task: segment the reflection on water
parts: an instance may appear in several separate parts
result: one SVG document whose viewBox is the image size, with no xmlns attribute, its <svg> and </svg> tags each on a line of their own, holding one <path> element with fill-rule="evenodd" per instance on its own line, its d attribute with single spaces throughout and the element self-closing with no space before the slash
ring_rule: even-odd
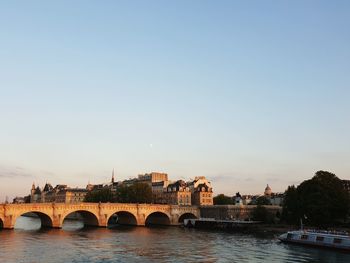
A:
<svg viewBox="0 0 350 263">
<path fill-rule="evenodd" d="M 41 228 L 41 223 L 40 218 L 34 215 L 30 215 L 32 216 L 22 216 L 17 219 L 15 225 L 15 230 L 20 230 L 33 231 L 40 230 Z M 84 224 L 82 220 L 73 220 L 65 219 L 62 226 L 63 230 L 69 231 L 73 231 L 78 230 L 84 228 Z"/>
<path fill-rule="evenodd" d="M 62 229 L 66 231 L 73 231 L 80 230 L 84 228 L 84 222 L 81 220 L 69 220 L 65 219 L 63 223 Z"/>
<path fill-rule="evenodd" d="M 18 230 L 25 230 L 30 231 L 39 230 L 41 227 L 41 222 L 38 216 L 32 215 L 30 217 L 24 216 L 19 217 L 16 221 L 15 225 L 15 229 Z"/>
<path fill-rule="evenodd" d="M 40 222 L 39 218 L 21 217 L 16 224 L 16 230 L 0 230 L 0 256 L 1 262 L 43 262 L 47 263 L 54 262 L 326 262 L 350 262 L 350 255 L 340 252 L 282 244 L 273 238 L 263 238 L 250 235 L 180 228 L 181 227 L 120 227 L 111 229 L 97 228 L 84 229 L 81 221 L 67 220 L 62 229 L 40 229 Z"/>
</svg>

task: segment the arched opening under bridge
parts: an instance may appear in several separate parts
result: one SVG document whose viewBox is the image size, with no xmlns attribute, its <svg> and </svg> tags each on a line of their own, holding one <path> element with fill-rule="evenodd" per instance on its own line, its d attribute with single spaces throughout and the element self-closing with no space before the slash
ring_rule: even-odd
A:
<svg viewBox="0 0 350 263">
<path fill-rule="evenodd" d="M 168 215 L 164 213 L 160 212 L 154 212 L 147 216 L 145 223 L 146 226 L 159 225 L 170 225 L 170 219 Z"/>
<path fill-rule="evenodd" d="M 62 228 L 66 230 L 75 230 L 80 229 L 86 227 L 98 227 L 99 225 L 98 219 L 97 216 L 93 213 L 88 211 L 82 210 L 78 210 L 70 213 L 65 216 L 62 222 Z"/>
<path fill-rule="evenodd" d="M 194 214 L 190 213 L 185 213 L 183 214 L 179 217 L 178 222 L 179 223 L 183 224 L 184 223 L 184 219 L 197 219 L 197 218 Z"/>
<path fill-rule="evenodd" d="M 137 220 L 135 216 L 131 213 L 126 211 L 119 211 L 110 216 L 110 217 L 108 220 L 108 227 L 112 227 L 120 225 L 132 225 L 136 226 L 137 224 Z"/>
<path fill-rule="evenodd" d="M 44 213 L 35 211 L 29 211 L 31 212 L 26 212 L 20 215 L 15 219 L 15 223 L 14 227 L 15 229 L 30 230 L 35 230 L 43 228 L 50 228 L 54 225 L 50 216 Z"/>
</svg>

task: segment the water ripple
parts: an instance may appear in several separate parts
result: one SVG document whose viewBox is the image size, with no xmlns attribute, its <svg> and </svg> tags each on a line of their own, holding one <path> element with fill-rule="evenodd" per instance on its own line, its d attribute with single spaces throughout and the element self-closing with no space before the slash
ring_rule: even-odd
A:
<svg viewBox="0 0 350 263">
<path fill-rule="evenodd" d="M 263 238 L 250 235 L 179 228 L 180 227 L 157 228 L 135 227 L 125 227 L 113 229 L 81 229 L 81 223 L 74 221 L 65 223 L 64 229 L 40 230 L 40 223 L 34 218 L 20 218 L 15 231 L 5 230 L 0 231 L 0 254 L 1 262 L 11 263 L 17 262 L 42 263 L 73 262 L 77 263 L 88 262 L 140 262 L 144 263 L 167 262 L 204 262 L 208 263 L 217 262 L 223 263 L 228 262 L 269 262 L 274 263 L 287 262 L 328 262 L 333 263 L 350 262 L 350 255 L 340 252 L 282 244 L 274 238 L 269 237 Z"/>
</svg>

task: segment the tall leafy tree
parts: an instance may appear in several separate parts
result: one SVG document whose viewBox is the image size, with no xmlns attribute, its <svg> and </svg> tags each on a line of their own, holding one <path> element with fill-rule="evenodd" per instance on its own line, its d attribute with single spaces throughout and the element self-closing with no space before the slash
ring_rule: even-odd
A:
<svg viewBox="0 0 350 263">
<path fill-rule="evenodd" d="M 124 186 L 122 185 L 118 187 L 117 192 L 117 198 L 118 202 L 125 203 L 151 203 L 152 201 L 152 190 L 150 186 L 148 184 L 144 183 L 136 183 L 130 186 Z"/>
<path fill-rule="evenodd" d="M 283 202 L 282 219 L 286 222 L 290 224 L 296 224 L 300 219 L 302 215 L 300 203 L 298 199 L 298 193 L 296 188 L 294 185 L 290 186 L 289 186 L 285 193 Z"/>
<path fill-rule="evenodd" d="M 233 204 L 233 200 L 232 197 L 227 196 L 223 194 L 220 194 L 216 196 L 213 199 L 214 206 L 215 205 L 226 205 Z"/>
<path fill-rule="evenodd" d="M 252 219 L 256 221 L 260 221 L 264 223 L 274 223 L 274 215 L 270 212 L 268 210 L 264 205 L 259 204 L 253 209 L 252 214 Z"/>
<path fill-rule="evenodd" d="M 287 222 L 296 223 L 301 217 L 307 223 L 311 225 L 325 227 L 345 220 L 349 211 L 349 202 L 350 200 L 348 192 L 344 188 L 342 182 L 335 174 L 325 171 L 318 171 L 312 178 L 301 183 L 297 188 L 289 187 L 285 194 L 285 199 L 283 209 L 283 217 Z"/>
<path fill-rule="evenodd" d="M 88 192 L 85 197 L 84 200 L 84 202 L 95 202 L 93 203 L 100 202 L 104 203 L 109 202 L 114 202 L 116 201 L 116 197 L 114 193 L 108 188 L 104 188 L 102 189 Z"/>
<path fill-rule="evenodd" d="M 270 199 L 265 196 L 262 196 L 258 197 L 256 201 L 256 205 L 271 205 L 271 203 Z"/>
</svg>

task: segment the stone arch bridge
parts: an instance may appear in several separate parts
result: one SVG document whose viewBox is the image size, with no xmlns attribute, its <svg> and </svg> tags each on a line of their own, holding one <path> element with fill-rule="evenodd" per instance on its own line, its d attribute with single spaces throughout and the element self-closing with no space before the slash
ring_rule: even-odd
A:
<svg viewBox="0 0 350 263">
<path fill-rule="evenodd" d="M 137 204 L 115 203 L 79 203 L 75 204 L 57 203 L 30 203 L 26 204 L 4 204 L 0 205 L 0 228 L 13 229 L 17 218 L 28 213 L 35 213 L 41 220 L 42 227 L 62 228 L 64 219 L 72 213 L 79 213 L 82 217 L 86 226 L 90 226 L 107 227 L 110 220 L 118 218 L 118 223 L 131 225 L 144 226 L 149 224 L 178 225 L 186 218 L 199 218 L 200 214 L 199 208 L 195 206 L 161 205 L 155 204 Z"/>
</svg>

